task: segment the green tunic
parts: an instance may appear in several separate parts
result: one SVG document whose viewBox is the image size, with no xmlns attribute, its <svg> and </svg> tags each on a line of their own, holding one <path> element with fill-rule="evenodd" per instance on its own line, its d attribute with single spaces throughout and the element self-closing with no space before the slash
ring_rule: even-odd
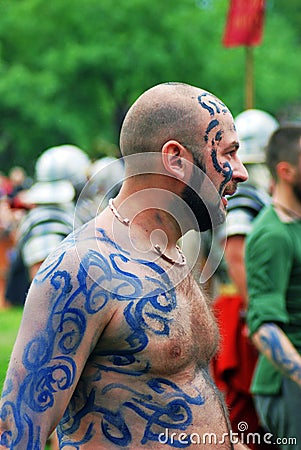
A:
<svg viewBox="0 0 301 450">
<path fill-rule="evenodd" d="M 296 221 L 285 223 L 281 221 L 272 206 L 268 206 L 255 220 L 253 229 L 247 238 L 246 251 L 246 265 L 249 300 L 249 306 L 247 316 L 248 323 L 251 335 L 264 323 L 269 322 L 277 323 L 300 353 L 301 349 L 301 221 Z M 279 394 L 282 376 L 266 358 L 261 354 L 253 377 L 252 390 L 254 394 L 268 395 Z"/>
</svg>

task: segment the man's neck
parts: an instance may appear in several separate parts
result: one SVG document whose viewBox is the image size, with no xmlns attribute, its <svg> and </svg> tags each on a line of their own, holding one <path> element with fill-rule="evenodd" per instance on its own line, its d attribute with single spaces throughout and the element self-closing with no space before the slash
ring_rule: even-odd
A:
<svg viewBox="0 0 301 450">
<path fill-rule="evenodd" d="M 273 197 L 273 203 L 281 209 L 286 214 L 292 218 L 301 218 L 301 202 L 297 198 L 293 191 L 288 187 L 282 187 L 276 186 L 274 190 Z"/>
<path fill-rule="evenodd" d="M 152 198 L 148 198 L 150 193 L 140 191 L 124 199 L 122 195 L 118 195 L 113 201 L 113 207 L 115 210 L 115 216 L 120 215 L 119 222 L 125 222 L 128 229 L 131 241 L 136 248 L 144 252 L 149 248 L 157 245 L 167 253 L 171 258 L 175 259 L 179 256 L 176 247 L 177 242 L 182 234 L 181 230 L 176 220 L 170 212 L 167 199 L 158 199 L 158 193 L 152 192 Z"/>
</svg>

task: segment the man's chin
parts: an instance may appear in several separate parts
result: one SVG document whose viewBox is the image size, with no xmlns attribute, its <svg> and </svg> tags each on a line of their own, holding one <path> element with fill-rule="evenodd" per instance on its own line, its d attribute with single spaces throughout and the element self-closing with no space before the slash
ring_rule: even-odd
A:
<svg viewBox="0 0 301 450">
<path fill-rule="evenodd" d="M 226 218 L 226 208 L 224 202 L 221 202 L 221 204 L 217 209 L 216 213 L 214 214 L 213 215 L 212 225 L 211 229 L 215 229 L 222 225 L 225 222 Z"/>
<path fill-rule="evenodd" d="M 197 214 L 196 219 L 197 225 L 194 227 L 195 231 L 204 232 L 204 231 L 213 230 L 219 227 L 225 222 L 226 218 L 226 210 L 223 202 L 219 202 L 221 203 L 217 206 L 216 206 L 210 210 L 203 211 L 202 215 Z"/>
<path fill-rule="evenodd" d="M 210 190 L 205 201 L 191 188 L 187 185 L 182 194 L 182 198 L 190 210 L 193 216 L 193 223 L 190 224 L 191 228 L 201 232 L 216 228 L 225 222 L 226 216 L 226 209 L 227 201 L 224 195 L 221 197 L 215 190 L 212 194 Z"/>
</svg>

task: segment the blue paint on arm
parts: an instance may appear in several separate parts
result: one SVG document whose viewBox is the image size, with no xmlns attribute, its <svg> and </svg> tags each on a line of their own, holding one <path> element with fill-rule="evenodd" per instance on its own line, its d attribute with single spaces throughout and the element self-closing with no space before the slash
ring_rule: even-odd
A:
<svg viewBox="0 0 301 450">
<path fill-rule="evenodd" d="M 295 373 L 300 374 L 301 369 L 299 362 L 294 360 L 287 352 L 282 343 L 281 338 L 280 330 L 276 324 L 268 323 L 262 325 L 262 329 L 260 332 L 260 339 L 263 345 L 263 349 L 269 352 L 271 356 L 272 361 L 278 366 L 280 370 L 288 376 L 294 375 Z"/>
</svg>

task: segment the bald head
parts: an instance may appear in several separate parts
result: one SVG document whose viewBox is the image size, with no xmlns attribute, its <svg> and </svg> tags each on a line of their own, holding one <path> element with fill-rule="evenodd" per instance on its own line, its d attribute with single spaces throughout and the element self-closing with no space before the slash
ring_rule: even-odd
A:
<svg viewBox="0 0 301 450">
<path fill-rule="evenodd" d="M 214 120 L 215 114 L 225 114 L 230 113 L 223 103 L 212 94 L 199 88 L 181 83 L 167 83 L 158 85 L 148 90 L 139 97 L 129 110 L 122 126 L 120 137 L 120 148 L 123 156 L 137 153 L 161 151 L 163 145 L 170 140 L 175 140 L 184 145 L 192 147 L 197 146 L 201 148 L 207 144 L 210 125 Z"/>
</svg>

